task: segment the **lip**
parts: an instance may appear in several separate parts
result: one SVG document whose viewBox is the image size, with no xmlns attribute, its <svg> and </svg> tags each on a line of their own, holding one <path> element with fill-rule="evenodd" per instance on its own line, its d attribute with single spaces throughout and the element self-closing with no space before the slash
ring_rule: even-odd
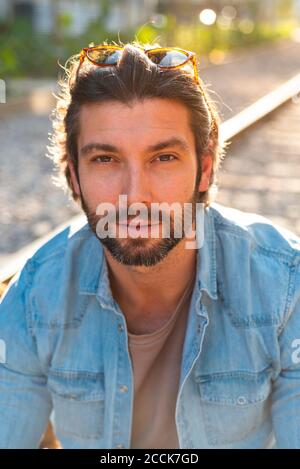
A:
<svg viewBox="0 0 300 469">
<path fill-rule="evenodd" d="M 140 227 L 144 227 L 159 226 L 160 224 L 161 223 L 156 223 L 154 224 L 139 224 Z M 118 225 L 123 226 L 129 227 L 130 223 L 126 224 L 122 223 L 117 223 Z M 137 224 L 136 226 L 138 226 Z"/>
</svg>

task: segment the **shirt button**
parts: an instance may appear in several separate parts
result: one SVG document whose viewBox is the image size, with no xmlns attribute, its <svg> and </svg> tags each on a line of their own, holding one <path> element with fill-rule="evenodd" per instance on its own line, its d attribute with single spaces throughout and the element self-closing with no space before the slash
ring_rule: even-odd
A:
<svg viewBox="0 0 300 469">
<path fill-rule="evenodd" d="M 247 400 L 245 396 L 239 396 L 237 399 L 237 403 L 240 405 L 245 405 L 247 402 Z"/>
<path fill-rule="evenodd" d="M 119 444 L 115 447 L 118 449 L 123 449 L 126 447 L 122 444 Z"/>
<path fill-rule="evenodd" d="M 128 391 L 128 387 L 125 385 L 121 385 L 123 386 L 119 386 L 121 387 L 119 388 L 122 393 L 124 393 Z"/>
<path fill-rule="evenodd" d="M 120 332 L 124 331 L 124 328 L 122 324 L 118 324 L 118 329 Z"/>
</svg>

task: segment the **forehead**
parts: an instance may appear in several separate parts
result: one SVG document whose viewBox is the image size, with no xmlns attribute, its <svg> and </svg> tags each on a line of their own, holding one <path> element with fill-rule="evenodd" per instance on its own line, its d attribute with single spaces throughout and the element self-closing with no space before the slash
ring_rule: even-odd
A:
<svg viewBox="0 0 300 469">
<path fill-rule="evenodd" d="M 137 145 L 146 146 L 150 143 L 176 135 L 186 140 L 189 145 L 193 145 L 194 137 L 190 125 L 190 118 L 188 108 L 183 104 L 174 100 L 156 98 L 139 101 L 128 104 L 113 101 L 102 103 L 95 103 L 85 104 L 81 107 L 80 114 L 80 129 L 78 142 L 80 147 L 87 144 L 91 141 L 103 140 L 125 145 L 133 142 Z"/>
</svg>

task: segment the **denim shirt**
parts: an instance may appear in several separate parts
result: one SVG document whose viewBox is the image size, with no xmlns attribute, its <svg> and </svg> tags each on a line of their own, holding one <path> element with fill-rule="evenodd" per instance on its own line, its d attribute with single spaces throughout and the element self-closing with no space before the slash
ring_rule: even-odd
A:
<svg viewBox="0 0 300 469">
<path fill-rule="evenodd" d="M 175 416 L 180 448 L 300 448 L 300 239 L 261 216 L 231 209 L 214 202 L 204 213 L 204 244 L 197 252 L 197 273 L 190 306 L 183 350 Z M 109 282 L 108 269 L 102 246 L 87 224 L 79 228 L 69 227 L 51 239 L 28 261 L 20 274 L 14 278 L 0 305 L 0 404 L 0 448 L 37 448 L 51 413 L 57 436 L 64 448 L 130 448 L 133 402 L 133 371 L 129 352 L 125 317 L 112 295 Z"/>
</svg>

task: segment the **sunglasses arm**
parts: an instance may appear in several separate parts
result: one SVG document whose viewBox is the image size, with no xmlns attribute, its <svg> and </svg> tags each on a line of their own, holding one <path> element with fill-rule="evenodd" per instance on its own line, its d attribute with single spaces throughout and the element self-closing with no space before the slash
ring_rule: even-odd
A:
<svg viewBox="0 0 300 469">
<path fill-rule="evenodd" d="M 200 84 L 199 83 L 199 77 L 197 65 L 197 60 L 195 55 L 191 55 L 193 56 L 191 58 L 194 70 L 194 76 L 196 83 Z"/>
</svg>

